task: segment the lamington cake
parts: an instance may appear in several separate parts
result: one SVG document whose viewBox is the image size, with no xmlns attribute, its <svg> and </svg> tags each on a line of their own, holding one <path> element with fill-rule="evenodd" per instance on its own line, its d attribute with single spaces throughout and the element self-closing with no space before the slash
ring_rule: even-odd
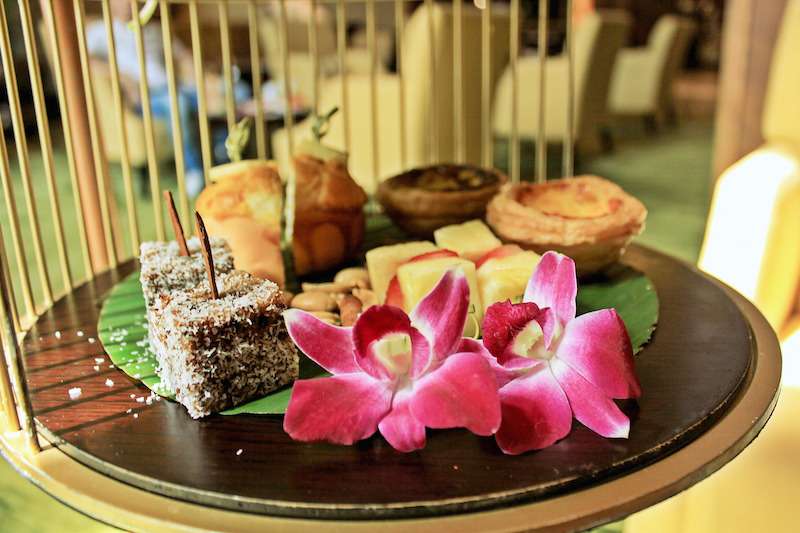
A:
<svg viewBox="0 0 800 533">
<path fill-rule="evenodd" d="M 165 242 L 155 241 L 141 243 L 140 258 L 141 269 L 140 280 L 148 312 L 159 295 L 178 290 L 184 290 L 197 287 L 206 279 L 205 265 L 200 250 L 200 241 L 196 236 L 187 240 L 188 256 L 181 256 L 178 241 Z M 224 239 L 212 238 L 210 240 L 216 274 L 230 273 L 234 268 L 234 259 L 228 244 Z"/>
<path fill-rule="evenodd" d="M 212 298 L 208 282 L 202 279 L 194 289 L 162 292 L 154 302 L 154 313 L 161 318 L 150 325 L 150 339 L 159 364 L 158 372 L 163 385 L 175 393 L 176 400 L 184 405 L 193 418 L 198 418 L 233 407 L 286 385 L 297 379 L 299 372 L 299 355 L 283 323 L 282 312 L 285 308 L 280 290 L 275 283 L 257 278 L 243 271 L 236 270 L 218 276 L 219 299 Z"/>
</svg>

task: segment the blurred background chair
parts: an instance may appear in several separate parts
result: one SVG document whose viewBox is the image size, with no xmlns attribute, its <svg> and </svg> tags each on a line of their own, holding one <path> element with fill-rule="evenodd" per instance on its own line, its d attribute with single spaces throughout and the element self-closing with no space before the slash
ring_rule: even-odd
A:
<svg viewBox="0 0 800 533">
<path fill-rule="evenodd" d="M 479 164 L 482 151 L 481 122 L 481 68 L 476 60 L 481 54 L 481 39 L 468 37 L 480 34 L 481 12 L 472 6 L 463 6 L 463 39 L 462 62 L 471 61 L 473 66 L 464 70 L 461 87 L 453 87 L 453 14 L 451 5 L 435 4 L 431 10 L 425 4 L 417 8 L 406 22 L 401 49 L 403 70 L 405 125 L 405 162 L 401 152 L 400 77 L 393 73 L 379 73 L 376 80 L 378 104 L 378 137 L 377 155 L 370 149 L 361 148 L 353 152 L 349 162 L 349 169 L 356 180 L 369 191 L 374 189 L 374 157 L 378 157 L 377 172 L 378 181 L 411 167 L 429 163 L 455 159 L 456 141 L 454 129 L 454 91 L 461 91 L 466 128 L 464 132 L 466 162 Z M 348 99 L 346 108 L 350 121 L 350 146 L 374 146 L 375 139 L 372 134 L 369 74 L 354 74 L 347 77 Z M 493 87 L 508 60 L 509 12 L 498 5 L 492 12 L 491 55 L 491 83 Z M 325 138 L 326 143 L 341 149 L 345 148 L 340 86 L 341 82 L 338 77 L 326 80 L 321 91 L 320 109 L 324 111 L 338 105 L 342 111 L 333 119 L 330 131 Z M 273 147 L 281 168 L 287 168 L 289 160 L 285 129 L 273 134 Z M 295 143 L 310 135 L 311 120 L 307 120 L 295 127 L 294 135 Z M 428 20 L 432 16 L 436 41 L 431 44 Z M 432 73 L 431 60 L 436 67 Z"/>
<path fill-rule="evenodd" d="M 694 22 L 684 17 L 673 15 L 662 15 L 650 33 L 646 47 L 623 48 L 618 54 L 611 80 L 608 105 L 611 113 L 615 115 L 641 116 L 647 119 L 650 124 L 661 124 L 675 116 L 674 105 L 672 101 L 672 89 L 673 83 L 685 60 L 689 44 L 695 30 Z"/>
<path fill-rule="evenodd" d="M 800 466 L 796 459 L 800 438 L 800 310 L 797 302 L 800 283 L 800 109 L 796 102 L 800 89 L 800 63 L 796 60 L 800 46 L 800 0 L 790 0 L 786 6 L 779 38 L 773 56 L 762 122 L 764 144 L 734 164 L 722 174 L 716 184 L 699 266 L 740 292 L 756 304 L 781 336 L 784 362 L 782 391 L 775 413 L 760 437 L 736 459 L 711 477 L 672 499 L 626 519 L 626 533 L 655 532 L 685 533 L 707 531 L 744 532 L 785 530 L 796 522 L 795 510 L 800 494 Z"/>
<path fill-rule="evenodd" d="M 631 19 L 626 12 L 619 10 L 599 10 L 587 14 L 576 27 L 574 36 L 575 116 L 574 129 L 576 148 L 584 152 L 597 152 L 601 147 L 601 127 L 607 124 L 608 114 L 607 101 L 610 81 L 617 53 L 626 42 Z M 567 62 L 564 53 L 558 56 L 549 58 L 546 65 L 546 103 L 545 116 L 547 143 L 559 143 L 563 140 L 566 129 Z M 534 89 L 518 93 L 518 120 L 520 139 L 534 140 L 536 136 L 539 112 L 536 92 L 538 87 L 538 56 L 525 56 L 518 61 L 519 86 Z M 510 137 L 512 108 L 512 76 L 510 68 L 505 70 L 498 84 L 494 100 L 493 117 L 493 131 L 495 136 Z"/>
</svg>

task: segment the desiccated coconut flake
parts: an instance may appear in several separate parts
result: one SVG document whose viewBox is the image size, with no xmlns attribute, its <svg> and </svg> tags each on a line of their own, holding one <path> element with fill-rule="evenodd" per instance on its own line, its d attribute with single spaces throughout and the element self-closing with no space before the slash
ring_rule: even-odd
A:
<svg viewBox="0 0 800 533">
<path fill-rule="evenodd" d="M 76 387 L 74 388 L 70 388 L 68 391 L 69 398 L 72 400 L 76 400 L 80 397 L 82 393 L 82 389 L 80 387 Z"/>
<path fill-rule="evenodd" d="M 243 449 L 239 449 L 236 451 L 236 455 L 238 456 L 242 455 L 243 451 Z"/>
<path fill-rule="evenodd" d="M 105 384 L 108 387 L 113 387 L 114 385 L 114 381 L 110 379 L 106 379 Z"/>
</svg>

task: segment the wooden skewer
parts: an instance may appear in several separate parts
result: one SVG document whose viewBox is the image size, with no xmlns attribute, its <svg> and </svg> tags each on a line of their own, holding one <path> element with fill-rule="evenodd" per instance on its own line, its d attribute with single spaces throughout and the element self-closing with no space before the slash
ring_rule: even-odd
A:
<svg viewBox="0 0 800 533">
<path fill-rule="evenodd" d="M 217 287 L 212 253 L 208 235 L 202 218 L 199 213 L 195 212 L 196 224 L 196 230 L 200 241 L 201 251 L 205 261 L 206 269 L 212 297 L 214 299 L 219 299 L 219 293 Z"/>
<path fill-rule="evenodd" d="M 171 191 L 165 190 L 163 194 L 165 200 L 172 224 L 174 233 L 180 249 L 180 254 L 183 256 L 188 256 L 190 255 L 182 227 L 175 205 Z"/>
</svg>

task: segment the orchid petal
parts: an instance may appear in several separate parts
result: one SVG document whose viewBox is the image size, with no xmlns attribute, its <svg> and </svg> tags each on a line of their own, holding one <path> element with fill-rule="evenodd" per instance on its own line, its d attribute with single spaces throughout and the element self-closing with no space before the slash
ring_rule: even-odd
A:
<svg viewBox="0 0 800 533">
<path fill-rule="evenodd" d="M 469 286 L 464 272 L 459 269 L 451 269 L 446 272 L 435 286 L 417 305 L 411 312 L 411 320 L 413 324 L 430 342 L 434 359 L 440 360 L 450 355 L 461 338 L 469 309 Z"/>
<path fill-rule="evenodd" d="M 579 316 L 567 324 L 555 355 L 610 398 L 638 398 L 641 394 L 641 388 L 635 370 L 631 343 L 625 325 L 614 309 L 604 309 Z"/>
<path fill-rule="evenodd" d="M 326 370 L 334 374 L 342 374 L 358 372 L 359 368 L 356 364 L 352 339 L 352 328 L 333 326 L 304 311 L 296 309 L 288 309 L 283 314 L 288 332 L 293 341 L 303 353 Z"/>
<path fill-rule="evenodd" d="M 387 338 L 391 335 L 408 335 L 410 358 L 407 362 L 407 368 L 402 369 L 404 373 L 410 371 L 414 376 L 427 366 L 430 356 L 430 348 L 426 339 L 412 327 L 409 317 L 403 310 L 393 306 L 383 305 L 370 307 L 359 316 L 353 328 L 353 338 L 356 362 L 361 369 L 371 376 L 380 379 L 393 379 L 398 376 L 386 365 L 385 361 L 381 361 L 380 354 L 376 353 L 376 342 Z"/>
<path fill-rule="evenodd" d="M 426 375 L 415 383 L 413 396 L 411 400 L 411 411 L 415 418 L 431 428 L 443 428 L 464 427 L 479 435 L 491 435 L 497 430 L 501 421 L 500 406 L 497 391 L 497 383 L 489 364 L 483 356 L 473 353 L 457 353 L 448 357 L 442 365 Z"/>
<path fill-rule="evenodd" d="M 555 357 L 550 363 L 554 375 L 569 399 L 570 406 L 576 419 L 593 431 L 604 437 L 611 438 L 627 438 L 629 433 L 630 421 L 614 402 L 595 386 L 586 380 L 569 366 Z"/>
<path fill-rule="evenodd" d="M 572 424 L 572 413 L 567 397 L 553 375 L 548 364 L 543 362 L 531 373 L 509 383 L 499 390 L 502 413 L 502 423 L 496 435 L 497 444 L 504 453 L 514 455 L 547 447 L 564 437 L 570 432 Z"/>
<path fill-rule="evenodd" d="M 556 252 L 548 251 L 542 257 L 527 286 L 522 301 L 535 303 L 541 308 L 549 307 L 554 310 L 559 321 L 564 324 L 573 319 L 576 314 L 576 305 L 577 285 L 575 265 L 572 259 Z"/>
<path fill-rule="evenodd" d="M 410 410 L 410 398 L 409 394 L 398 393 L 395 397 L 391 411 L 381 421 L 378 426 L 380 432 L 393 448 L 401 452 L 409 452 L 421 449 L 425 446 L 426 440 L 425 428 L 424 424 L 415 418 Z"/>
<path fill-rule="evenodd" d="M 370 436 L 376 431 L 379 422 L 391 408 L 392 392 L 386 383 L 374 379 L 362 373 L 337 375 L 332 377 L 295 381 L 284 419 L 284 429 L 293 439 L 301 441 L 326 441 L 338 444 L 349 445 Z"/>
<path fill-rule="evenodd" d="M 527 354 L 513 352 L 513 345 L 516 337 L 528 324 L 539 316 L 540 310 L 536 304 L 530 303 L 513 304 L 509 301 L 492 304 L 486 311 L 482 324 L 483 344 L 498 360 L 501 365 L 506 366 L 516 357 L 527 359 Z M 519 362 L 513 366 L 531 366 L 527 363 Z"/>
<path fill-rule="evenodd" d="M 456 349 L 456 352 L 463 353 L 472 353 L 480 355 L 486 359 L 489 363 L 490 367 L 495 375 L 498 388 L 503 386 L 516 377 L 516 373 L 513 370 L 500 365 L 496 358 L 487 350 L 481 342 L 475 339 L 463 338 Z M 530 360 L 526 360 L 528 364 L 534 363 Z"/>
</svg>

